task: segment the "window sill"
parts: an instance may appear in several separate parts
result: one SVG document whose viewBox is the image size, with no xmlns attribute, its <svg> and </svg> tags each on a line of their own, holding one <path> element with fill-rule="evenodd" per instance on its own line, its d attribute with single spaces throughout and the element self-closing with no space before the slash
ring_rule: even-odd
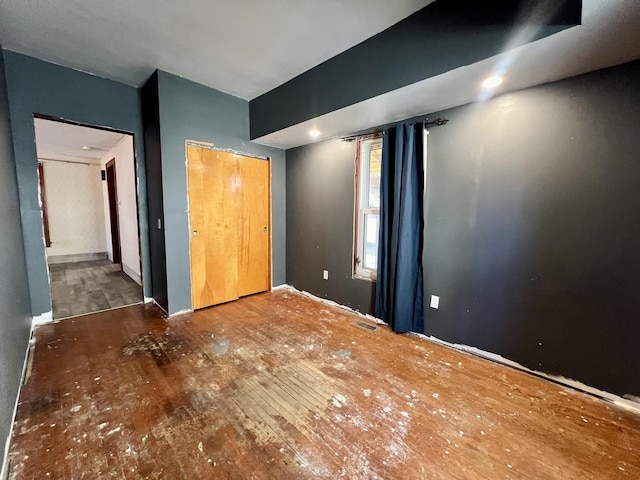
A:
<svg viewBox="0 0 640 480">
<path fill-rule="evenodd" d="M 373 282 L 375 283 L 377 279 L 377 275 L 373 274 L 354 273 L 352 276 L 353 279 L 362 280 Z"/>
</svg>

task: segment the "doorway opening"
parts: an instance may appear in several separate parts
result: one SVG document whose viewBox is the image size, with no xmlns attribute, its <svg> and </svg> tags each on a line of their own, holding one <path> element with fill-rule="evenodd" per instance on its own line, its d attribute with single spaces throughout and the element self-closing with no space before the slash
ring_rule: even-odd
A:
<svg viewBox="0 0 640 480">
<path fill-rule="evenodd" d="M 34 121 L 44 236 L 48 266 L 53 315 L 55 320 L 139 303 L 143 302 L 139 227 L 134 146 L 132 134 L 75 124 L 55 119 L 35 117 Z"/>
</svg>

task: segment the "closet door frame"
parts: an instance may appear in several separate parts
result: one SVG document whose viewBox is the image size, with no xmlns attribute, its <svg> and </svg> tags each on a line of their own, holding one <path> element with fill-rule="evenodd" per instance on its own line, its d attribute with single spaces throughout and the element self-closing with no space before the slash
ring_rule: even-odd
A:
<svg viewBox="0 0 640 480">
<path fill-rule="evenodd" d="M 185 140 L 185 169 L 187 188 L 187 211 L 188 223 L 189 245 L 189 259 L 191 299 L 193 299 L 191 241 L 192 229 L 190 209 L 189 184 L 189 168 L 188 147 L 202 148 L 220 152 L 231 153 L 235 155 L 263 160 L 268 162 L 268 210 L 269 214 L 268 237 L 268 267 L 269 289 L 266 291 L 273 291 L 273 234 L 272 229 L 273 225 L 272 196 L 272 168 L 271 157 L 263 156 L 220 147 L 216 147 L 213 143 L 193 140 Z"/>
</svg>

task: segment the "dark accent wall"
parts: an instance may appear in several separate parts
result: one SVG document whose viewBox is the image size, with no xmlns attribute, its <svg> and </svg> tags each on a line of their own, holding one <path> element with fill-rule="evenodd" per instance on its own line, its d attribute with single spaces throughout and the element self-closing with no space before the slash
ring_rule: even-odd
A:
<svg viewBox="0 0 640 480">
<path fill-rule="evenodd" d="M 640 61 L 496 98 L 485 104 L 474 104 L 436 114 L 451 119 L 448 125 L 431 130 L 428 143 L 428 176 L 425 236 L 426 301 L 431 294 L 440 295 L 440 310 L 426 310 L 426 333 L 448 341 L 472 345 L 516 361 L 532 369 L 572 378 L 613 393 L 640 395 L 638 343 L 640 336 L 640 203 L 640 140 L 637 123 L 640 113 Z"/>
<path fill-rule="evenodd" d="M 447 341 L 473 346 L 506 357 L 534 370 L 567 377 L 615 394 L 640 396 L 638 341 L 640 334 L 640 202 L 640 137 L 636 120 L 640 117 L 640 62 L 635 62 L 546 85 L 500 96 L 483 103 L 477 103 L 429 115 L 450 118 L 448 125 L 432 129 L 428 138 L 427 194 L 425 216 L 425 333 Z M 338 155 L 345 146 L 330 142 L 287 151 L 288 259 L 288 283 L 350 306 L 362 301 L 360 296 L 331 286 L 331 277 L 322 290 L 321 267 L 337 262 L 346 272 L 350 260 L 353 189 L 352 153 Z M 440 307 L 437 311 L 428 307 L 430 295 L 440 295 Z"/>
<path fill-rule="evenodd" d="M 380 33 L 311 69 L 278 87 L 250 101 L 251 125 L 251 138 L 258 138 L 262 136 L 379 95 L 488 58 L 520 45 L 551 35 L 581 22 L 582 0 L 527 0 L 515 2 L 511 0 L 492 0 L 477 2 L 466 0 L 438 0 Z M 527 33 L 522 33 L 525 26 L 533 26 Z"/>
<path fill-rule="evenodd" d="M 213 143 L 219 148 L 231 149 L 251 155 L 267 156 L 271 158 L 272 170 L 272 208 L 273 284 L 278 285 L 285 282 L 285 151 L 249 142 L 249 102 L 159 70 L 157 76 L 158 87 L 161 160 L 161 184 L 164 225 L 164 238 L 166 250 L 166 274 L 168 306 L 167 311 L 171 314 L 191 309 L 188 208 L 185 157 L 185 141 L 189 140 Z"/>
<path fill-rule="evenodd" d="M 0 273 L 0 449 L 0 466 L 3 461 L 5 441 L 8 437 L 13 419 L 13 411 L 21 379 L 21 375 L 30 333 L 31 311 L 21 225 L 17 183 L 10 129 L 10 119 L 4 67 L 4 52 L 0 49 Z"/>
<path fill-rule="evenodd" d="M 168 304 L 166 266 L 166 255 L 164 231 L 164 219 L 162 181 L 162 166 L 158 82 L 158 76 L 156 71 L 141 90 L 146 161 L 147 187 L 147 197 L 149 228 L 150 262 L 153 290 L 153 298 L 164 310 L 168 312 Z"/>
<path fill-rule="evenodd" d="M 323 298 L 327 298 L 365 313 L 374 313 L 375 282 L 352 278 L 354 202 L 354 187 L 356 143 L 337 140 L 329 140 L 323 142 L 287 150 L 286 180 L 287 208 L 287 283 Z M 329 280 L 322 279 L 324 269 L 329 270 Z"/>
<path fill-rule="evenodd" d="M 33 316 L 51 311 L 51 303 L 38 189 L 37 160 L 33 116 L 37 113 L 66 119 L 84 124 L 111 128 L 134 134 L 136 166 L 139 181 L 139 228 L 141 239 L 142 270 L 145 296 L 151 296 L 151 283 L 148 236 L 146 178 L 140 92 L 136 88 L 9 51 L 4 51 L 13 145 L 19 191 L 22 226 Z"/>
</svg>

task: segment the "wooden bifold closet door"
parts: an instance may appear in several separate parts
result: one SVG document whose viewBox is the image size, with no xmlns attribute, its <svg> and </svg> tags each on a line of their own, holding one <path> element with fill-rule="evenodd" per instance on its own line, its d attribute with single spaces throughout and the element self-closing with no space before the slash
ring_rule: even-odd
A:
<svg viewBox="0 0 640 480">
<path fill-rule="evenodd" d="M 270 194 L 270 161 L 189 145 L 187 149 L 189 211 L 191 235 L 190 246 L 192 301 L 193 310 L 234 300 L 242 296 L 269 290 L 271 273 Z"/>
</svg>

